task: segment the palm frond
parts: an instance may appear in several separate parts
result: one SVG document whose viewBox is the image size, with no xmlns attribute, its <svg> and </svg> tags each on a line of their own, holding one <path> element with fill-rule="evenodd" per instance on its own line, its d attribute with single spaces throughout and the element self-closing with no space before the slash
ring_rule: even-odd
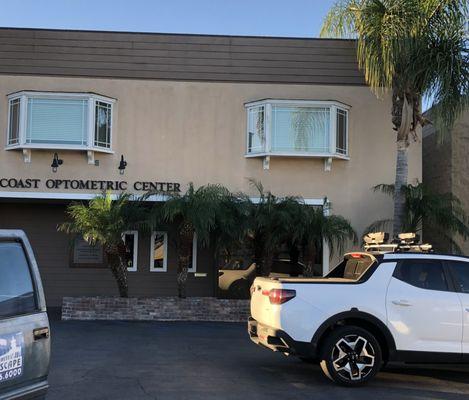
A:
<svg viewBox="0 0 469 400">
<path fill-rule="evenodd" d="M 405 196 L 405 213 L 403 227 L 403 231 L 421 233 L 424 227 L 432 228 L 438 231 L 447 238 L 451 238 L 454 234 L 458 234 L 464 239 L 469 238 L 469 219 L 459 199 L 451 193 L 436 193 L 428 187 L 422 183 L 418 182 L 415 185 L 409 184 L 402 188 Z M 383 220 L 372 223 L 366 230 L 368 232 L 379 230 L 387 230 L 392 220 Z M 381 184 L 374 187 L 373 190 L 392 196 L 394 192 L 394 185 Z"/>
<path fill-rule="evenodd" d="M 392 229 L 392 225 L 393 221 L 392 219 L 382 219 L 372 223 L 366 227 L 363 233 L 365 235 L 369 233 L 380 232 L 389 232 L 390 229 Z"/>
<path fill-rule="evenodd" d="M 395 189 L 394 184 L 379 184 L 372 187 L 372 190 L 375 192 L 380 192 L 387 195 L 393 196 L 394 194 Z"/>
<path fill-rule="evenodd" d="M 146 219 L 146 213 L 144 208 L 138 203 L 134 203 L 130 202 L 131 195 L 124 193 L 120 194 L 114 199 L 110 192 L 106 192 L 92 199 L 87 203 L 73 203 L 68 206 L 67 211 L 70 220 L 58 226 L 58 230 L 71 234 L 76 234 L 81 236 L 88 242 L 92 244 L 99 243 L 104 246 L 114 246 L 121 241 L 122 232 L 133 228 Z"/>
<path fill-rule="evenodd" d="M 415 130 L 417 124 L 423 125 L 426 121 L 421 114 L 420 103 L 423 96 L 433 98 L 432 117 L 440 140 L 449 133 L 456 119 L 469 104 L 469 69 L 467 27 L 468 5 L 467 0 L 392 0 L 342 0 L 335 3 L 325 18 L 320 36 L 329 37 L 357 38 L 357 58 L 359 66 L 364 72 L 366 81 L 378 95 L 384 89 L 394 89 L 399 97 L 404 97 L 412 103 L 413 113 L 412 129 Z"/>
</svg>

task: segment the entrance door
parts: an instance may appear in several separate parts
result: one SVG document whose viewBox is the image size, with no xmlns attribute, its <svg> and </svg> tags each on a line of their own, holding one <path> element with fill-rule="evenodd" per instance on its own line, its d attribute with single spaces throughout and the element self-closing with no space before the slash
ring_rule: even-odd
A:
<svg viewBox="0 0 469 400">
<path fill-rule="evenodd" d="M 0 397 L 4 394 L 20 393 L 25 390 L 32 390 L 44 387 L 46 383 L 49 361 L 49 327 L 48 318 L 45 311 L 39 308 L 38 286 L 34 279 L 26 254 L 21 243 L 14 241 L 0 241 L 0 393 Z"/>
<path fill-rule="evenodd" d="M 441 261 L 416 259 L 414 260 L 401 260 L 397 265 L 387 290 L 386 303 L 388 318 L 388 325 L 396 341 L 397 350 L 402 351 L 453 353 L 456 359 L 460 358 L 461 353 L 462 329 L 462 309 L 458 294 L 450 290 L 448 279 Z"/>
</svg>

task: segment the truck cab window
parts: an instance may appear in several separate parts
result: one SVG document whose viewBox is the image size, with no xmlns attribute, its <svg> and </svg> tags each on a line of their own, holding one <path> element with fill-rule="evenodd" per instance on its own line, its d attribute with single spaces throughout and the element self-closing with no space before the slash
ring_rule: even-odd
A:
<svg viewBox="0 0 469 400">
<path fill-rule="evenodd" d="M 448 291 L 448 287 L 444 271 L 441 262 L 433 260 L 406 260 L 399 263 L 394 272 L 393 277 L 418 288 L 441 291 Z"/>
<path fill-rule="evenodd" d="M 450 266 L 451 270 L 456 279 L 456 286 L 458 291 L 462 293 L 469 293 L 469 262 L 450 261 L 446 263 Z"/>
</svg>

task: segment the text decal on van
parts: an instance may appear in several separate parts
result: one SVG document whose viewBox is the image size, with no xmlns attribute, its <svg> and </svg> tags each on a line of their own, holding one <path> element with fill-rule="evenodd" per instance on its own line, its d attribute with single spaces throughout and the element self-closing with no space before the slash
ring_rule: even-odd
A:
<svg viewBox="0 0 469 400">
<path fill-rule="evenodd" d="M 24 343 L 23 335 L 21 332 L 12 334 L 0 335 L 0 383 L 4 381 L 20 377 L 23 372 L 23 365 Z"/>
</svg>

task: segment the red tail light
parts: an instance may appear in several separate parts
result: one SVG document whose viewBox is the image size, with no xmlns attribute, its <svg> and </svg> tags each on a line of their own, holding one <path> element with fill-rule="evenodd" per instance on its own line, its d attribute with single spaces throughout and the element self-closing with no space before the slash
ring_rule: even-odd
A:
<svg viewBox="0 0 469 400">
<path fill-rule="evenodd" d="M 268 295 L 269 295 L 269 299 L 271 304 L 282 304 L 292 299 L 296 296 L 296 292 L 295 290 L 283 289 L 271 289 Z"/>
<path fill-rule="evenodd" d="M 359 253 L 351 253 L 350 256 L 355 259 L 358 259 L 363 258 L 363 255 Z"/>
</svg>

